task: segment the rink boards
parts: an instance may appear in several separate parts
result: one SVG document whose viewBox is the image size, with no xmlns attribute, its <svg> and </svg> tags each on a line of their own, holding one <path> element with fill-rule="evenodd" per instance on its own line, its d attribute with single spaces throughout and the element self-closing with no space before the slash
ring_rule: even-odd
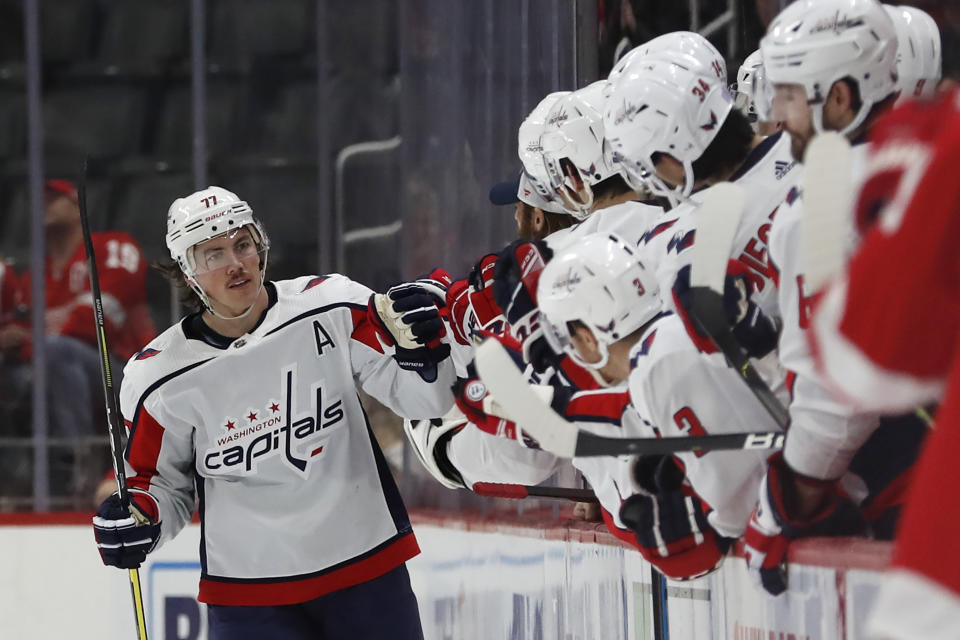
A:
<svg viewBox="0 0 960 640">
<path fill-rule="evenodd" d="M 416 513 L 413 520 L 423 553 L 410 563 L 411 577 L 419 600 L 426 640 L 509 638 L 513 640 L 624 638 L 629 640 L 655 638 L 650 565 L 597 524 L 556 522 L 536 513 L 504 520 Z M 775 599 L 750 583 L 742 558 L 730 556 L 719 571 L 698 581 L 666 583 L 669 639 L 820 640 L 864 638 L 864 623 L 889 555 L 889 545 L 865 541 L 806 541 L 793 548 L 789 592 Z M 135 636 L 126 573 L 101 566 L 86 515 L 0 517 L 0 638 L 128 639 Z M 205 640 L 205 608 L 197 603 L 199 525 L 188 526 L 175 540 L 156 552 L 141 570 L 151 639 Z"/>
</svg>

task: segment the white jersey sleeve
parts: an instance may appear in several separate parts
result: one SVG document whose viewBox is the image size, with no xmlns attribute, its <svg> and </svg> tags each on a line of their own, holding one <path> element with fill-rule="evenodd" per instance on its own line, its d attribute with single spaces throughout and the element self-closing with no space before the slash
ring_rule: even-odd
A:
<svg viewBox="0 0 960 640">
<path fill-rule="evenodd" d="M 852 406 L 837 399 L 817 374 L 806 334 L 810 326 L 813 298 L 805 283 L 801 252 L 803 204 L 801 192 L 798 187 L 789 193 L 774 222 L 770 239 L 770 261 L 777 275 L 778 299 L 782 322 L 778 351 L 782 365 L 788 372 L 792 396 L 789 408 L 791 428 L 785 444 L 784 457 L 791 467 L 802 474 L 821 479 L 834 479 L 843 475 L 856 451 L 877 427 L 877 416 L 857 412 Z"/>
<path fill-rule="evenodd" d="M 680 319 L 672 313 L 655 322 L 631 352 L 630 395 L 639 416 L 656 430 L 658 436 L 667 437 L 778 430 L 777 426 L 735 371 L 727 366 L 721 354 L 706 355 L 698 351 L 687 335 Z M 678 457 L 685 466 L 687 479 L 695 491 L 711 509 L 707 519 L 722 536 L 740 537 L 756 501 L 756 494 L 765 469 L 766 451 L 678 452 Z"/>
<path fill-rule="evenodd" d="M 450 390 L 456 378 L 455 367 L 451 357 L 438 364 L 437 379 L 427 384 L 416 372 L 401 369 L 394 358 L 385 356 L 392 356 L 395 347 L 383 344 L 366 312 L 353 310 L 353 329 L 349 346 L 353 370 L 363 390 L 375 398 L 399 416 L 413 419 L 430 418 L 444 415 L 453 405 L 453 396 Z M 373 291 L 362 285 L 340 275 L 333 275 L 329 286 L 338 285 L 342 290 L 341 296 L 344 301 L 365 305 Z"/>
<path fill-rule="evenodd" d="M 467 486 L 471 487 L 478 482 L 505 483 L 527 485 L 535 485 L 544 481 L 560 468 L 561 460 L 547 452 L 526 447 L 511 439 L 486 433 L 468 421 L 462 430 L 452 437 L 447 446 L 447 457 L 460 474 Z"/>
</svg>

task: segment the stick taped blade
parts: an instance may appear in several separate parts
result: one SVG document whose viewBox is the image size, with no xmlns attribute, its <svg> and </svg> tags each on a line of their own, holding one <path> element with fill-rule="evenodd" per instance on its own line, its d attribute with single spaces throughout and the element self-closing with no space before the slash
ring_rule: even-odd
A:
<svg viewBox="0 0 960 640">
<path fill-rule="evenodd" d="M 851 148 L 846 138 L 835 132 L 826 132 L 815 137 L 808 146 L 804 160 L 802 243 L 802 266 L 805 276 L 805 288 L 808 294 L 816 292 L 843 267 L 848 220 L 852 203 Z"/>
<path fill-rule="evenodd" d="M 475 350 L 475 362 L 481 378 L 495 400 L 518 426 L 535 438 L 543 449 L 558 456 L 569 458 L 574 456 L 578 432 L 577 428 L 557 415 L 538 395 L 531 390 L 529 384 L 500 343 L 494 339 L 487 339 Z"/>
<path fill-rule="evenodd" d="M 692 287 L 706 286 L 723 294 L 727 263 L 745 203 L 745 193 L 742 187 L 726 181 L 713 186 L 703 192 L 703 201 L 699 212 L 691 262 L 690 282 Z"/>
</svg>

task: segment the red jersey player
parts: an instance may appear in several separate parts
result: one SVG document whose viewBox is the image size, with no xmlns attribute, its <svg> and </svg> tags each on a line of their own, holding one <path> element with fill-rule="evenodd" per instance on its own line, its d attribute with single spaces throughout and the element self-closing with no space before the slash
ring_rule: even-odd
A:
<svg viewBox="0 0 960 640">
<path fill-rule="evenodd" d="M 954 638 L 960 625 L 960 554 L 942 538 L 956 529 L 960 515 L 960 495 L 951 489 L 956 483 L 955 457 L 960 448 L 960 363 L 955 352 L 960 326 L 960 266 L 954 242 L 960 235 L 960 183 L 955 176 L 960 157 L 960 92 L 952 91 L 931 102 L 909 102 L 880 121 L 871 136 L 874 143 L 857 207 L 858 224 L 864 239 L 844 274 L 831 285 L 817 307 L 811 337 L 819 363 L 842 393 L 865 408 L 895 412 L 933 401 L 942 402 L 924 454 L 917 467 L 898 534 L 892 566 L 870 622 L 878 638 Z"/>
</svg>

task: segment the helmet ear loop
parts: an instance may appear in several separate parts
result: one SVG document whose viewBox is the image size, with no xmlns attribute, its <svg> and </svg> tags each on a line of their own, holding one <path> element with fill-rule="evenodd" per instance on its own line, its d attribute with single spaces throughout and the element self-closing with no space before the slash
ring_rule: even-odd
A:
<svg viewBox="0 0 960 640">
<path fill-rule="evenodd" d="M 577 211 L 571 214 L 581 220 L 586 218 L 592 211 L 594 203 L 594 195 L 591 186 L 582 177 L 579 170 L 568 159 L 568 164 L 560 165 L 567 169 L 564 173 L 563 183 L 562 187 L 566 192 L 567 198 L 575 207 Z"/>
<path fill-rule="evenodd" d="M 607 343 L 597 338 L 596 334 L 593 330 L 588 328 L 593 336 L 597 344 L 597 348 L 602 358 L 596 362 L 589 362 L 584 359 L 576 348 L 572 343 L 565 347 L 568 354 L 579 365 L 589 370 L 598 370 L 606 366 L 609 360 L 609 352 Z"/>
</svg>

